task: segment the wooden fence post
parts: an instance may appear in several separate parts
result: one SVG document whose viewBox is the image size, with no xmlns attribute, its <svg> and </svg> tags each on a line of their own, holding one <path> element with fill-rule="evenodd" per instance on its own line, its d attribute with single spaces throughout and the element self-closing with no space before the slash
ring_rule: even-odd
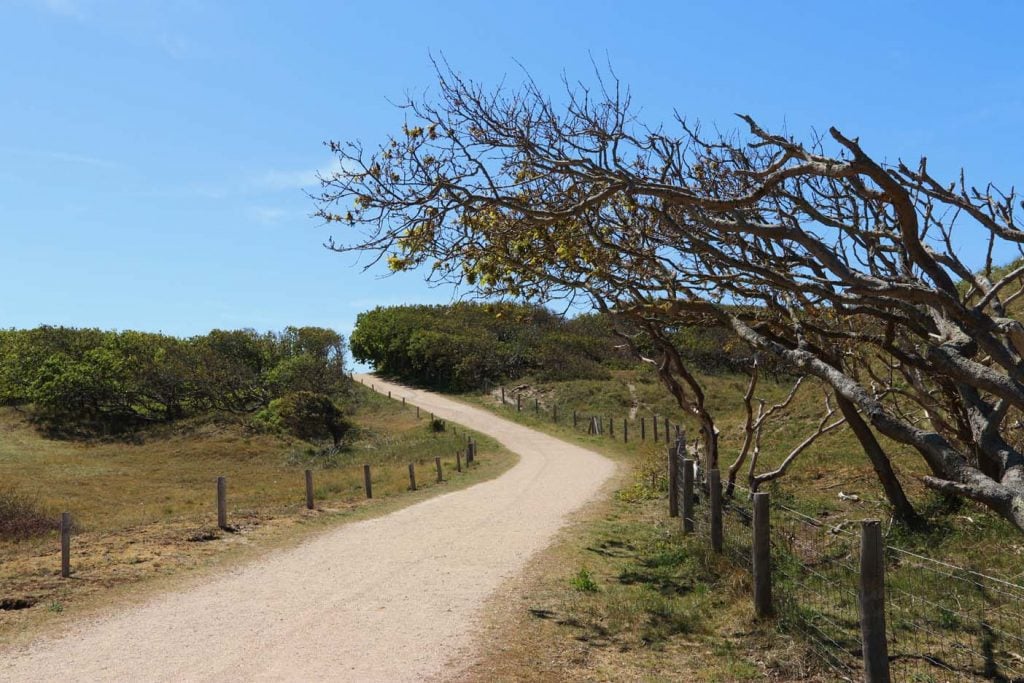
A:
<svg viewBox="0 0 1024 683">
<path fill-rule="evenodd" d="M 646 418 L 642 416 L 640 424 L 641 428 L 641 440 L 644 441 L 646 440 Z"/>
<path fill-rule="evenodd" d="M 64 512 L 61 515 L 60 526 L 61 564 L 61 578 L 70 578 L 70 542 L 72 521 L 70 512 Z"/>
<path fill-rule="evenodd" d="M 505 405 L 505 389 L 503 385 L 500 389 L 501 401 L 502 405 Z"/>
<path fill-rule="evenodd" d="M 418 405 L 416 408 L 416 418 L 419 419 L 420 417 L 420 409 Z"/>
<path fill-rule="evenodd" d="M 406 399 L 403 395 L 402 400 L 402 406 L 404 407 L 406 404 Z"/>
<path fill-rule="evenodd" d="M 628 418 L 624 417 L 623 422 L 623 431 L 624 443 L 628 443 L 629 436 L 628 429 Z"/>
<path fill-rule="evenodd" d="M 414 463 L 408 463 L 408 469 L 410 485 L 410 491 L 416 491 L 417 489 L 416 484 Z"/>
<path fill-rule="evenodd" d="M 669 498 L 669 517 L 678 517 L 679 513 L 678 504 L 679 483 L 678 478 L 678 462 L 674 448 L 670 445 L 667 449 L 668 457 L 668 476 Z"/>
<path fill-rule="evenodd" d="M 685 457 L 682 461 L 683 468 L 682 475 L 682 527 L 684 533 L 691 533 L 694 529 L 694 497 L 693 493 L 694 487 L 694 460 Z"/>
<path fill-rule="evenodd" d="M 860 603 L 862 647 L 864 670 L 864 679 L 866 683 L 886 683 L 890 682 L 889 662 L 886 637 L 885 610 L 885 568 L 884 545 L 881 532 L 881 526 L 878 520 L 862 521 L 860 563 Z"/>
<path fill-rule="evenodd" d="M 457 472 L 462 472 L 461 451 L 457 450 L 456 453 L 456 468 Z"/>
<path fill-rule="evenodd" d="M 717 467 L 708 471 L 711 546 L 715 552 L 722 552 L 723 546 L 722 505 L 720 472 Z"/>
<path fill-rule="evenodd" d="M 614 419 L 613 417 L 609 417 L 609 436 L 614 439 Z"/>
<path fill-rule="evenodd" d="M 388 398 L 391 399 L 392 397 L 391 391 L 388 391 Z"/>
<path fill-rule="evenodd" d="M 369 464 L 363 464 L 363 470 L 364 486 L 365 494 L 367 499 L 372 499 L 372 492 L 371 467 Z"/>
<path fill-rule="evenodd" d="M 216 488 L 217 490 L 217 509 L 218 527 L 225 530 L 228 528 L 227 519 L 226 484 L 226 478 L 221 476 L 217 478 Z"/>
<path fill-rule="evenodd" d="M 770 495 L 765 492 L 756 492 L 753 497 L 753 521 L 752 558 L 755 614 L 757 618 L 768 618 L 773 613 L 772 594 L 772 582 L 770 556 Z"/>
<path fill-rule="evenodd" d="M 539 415 L 539 399 L 535 397 L 535 415 Z"/>
<path fill-rule="evenodd" d="M 305 472 L 306 507 L 310 510 L 314 509 L 313 471 L 308 469 Z"/>
<path fill-rule="evenodd" d="M 441 459 L 438 455 L 435 459 L 435 464 L 437 479 L 437 483 L 443 483 L 443 473 Z"/>
</svg>

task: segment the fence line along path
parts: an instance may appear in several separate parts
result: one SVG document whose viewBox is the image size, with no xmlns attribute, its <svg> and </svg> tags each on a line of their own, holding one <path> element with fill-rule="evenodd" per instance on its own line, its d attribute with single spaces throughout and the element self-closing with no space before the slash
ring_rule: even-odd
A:
<svg viewBox="0 0 1024 683">
<path fill-rule="evenodd" d="M 420 502 L 380 518 L 347 524 L 290 549 L 218 575 L 206 582 L 75 626 L 65 636 L 36 642 L 20 650 L 0 652 L 0 681 L 90 680 L 175 681 L 311 680 L 406 681 L 449 675 L 452 667 L 471 660 L 472 635 L 487 597 L 525 565 L 531 555 L 547 546 L 572 512 L 594 496 L 613 473 L 614 464 L 595 453 L 504 420 L 484 410 L 373 378 L 374 389 L 497 440 L 522 458 L 511 470 L 493 480 Z"/>
</svg>

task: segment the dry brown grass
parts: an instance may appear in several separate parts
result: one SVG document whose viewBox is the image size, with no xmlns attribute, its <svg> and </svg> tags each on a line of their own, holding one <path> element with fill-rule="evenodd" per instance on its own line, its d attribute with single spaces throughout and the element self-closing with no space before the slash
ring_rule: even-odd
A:
<svg viewBox="0 0 1024 683">
<path fill-rule="evenodd" d="M 514 456 L 487 438 L 476 436 L 481 457 L 471 470 L 456 474 L 454 452 L 466 444 L 463 430 L 434 434 L 427 429 L 426 419 L 417 420 L 413 409 L 366 392 L 355 419 L 360 434 L 350 448 L 327 463 L 304 455 L 305 444 L 277 436 L 255 433 L 236 421 L 208 421 L 169 431 L 149 433 L 137 443 L 101 442 L 87 444 L 43 439 L 19 414 L 9 409 L 0 410 L 0 478 L 16 500 L 32 502 L 39 520 L 56 520 L 62 510 L 72 511 L 77 528 L 72 543 L 72 579 L 59 578 L 59 546 L 53 524 L 28 539 L 0 536 L 0 644 L 23 640 L 40 626 L 138 592 L 140 586 L 257 554 L 343 521 L 383 513 L 429 496 L 495 476 L 514 463 Z M 227 476 L 230 533 L 216 528 L 215 477 Z M 314 469 L 316 510 L 305 510 L 304 468 Z M 364 500 L 361 464 L 373 465 L 374 500 Z M 408 462 L 416 462 L 418 492 L 408 492 Z M 434 456 L 442 456 L 445 483 L 435 483 Z"/>
</svg>

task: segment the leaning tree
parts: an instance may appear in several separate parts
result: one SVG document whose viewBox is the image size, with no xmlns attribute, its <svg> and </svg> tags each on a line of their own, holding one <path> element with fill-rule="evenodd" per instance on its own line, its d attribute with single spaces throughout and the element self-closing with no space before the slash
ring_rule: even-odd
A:
<svg viewBox="0 0 1024 683">
<path fill-rule="evenodd" d="M 882 164 L 837 129 L 806 143 L 765 130 L 744 115 L 744 132 L 710 135 L 680 117 L 670 127 L 646 128 L 632 114 L 630 98 L 614 79 L 567 88 L 558 104 L 531 81 L 517 89 L 488 89 L 444 67 L 438 70 L 438 93 L 430 99 L 407 102 L 404 130 L 370 151 L 355 143 L 328 143 L 344 169 L 322 178 L 318 216 L 355 228 L 327 245 L 336 250 L 366 250 L 395 270 L 426 267 L 435 279 L 457 280 L 487 294 L 544 299 L 581 296 L 628 324 L 625 339 L 641 332 L 666 385 L 701 425 L 708 466 L 718 467 L 717 432 L 699 384 L 673 343 L 672 331 L 689 324 L 725 325 L 761 355 L 818 380 L 829 392 L 827 415 L 840 414 L 864 448 L 898 516 L 914 516 L 877 434 L 916 450 L 931 472 L 922 481 L 937 491 L 978 500 L 1024 531 L 1024 459 L 1019 431 L 1024 403 L 1024 326 L 1012 315 L 1013 303 L 1024 291 L 1024 266 L 998 269 L 993 261 L 1020 252 L 1024 228 L 1014 214 L 1018 198 L 991 185 L 973 186 L 962 176 L 946 182 L 931 175 L 924 159 L 914 166 Z M 956 247 L 967 239 L 987 246 L 982 267 L 968 267 Z M 758 416 L 752 414 L 746 429 L 754 436 Z M 824 418 L 818 431 L 834 428 Z"/>
</svg>

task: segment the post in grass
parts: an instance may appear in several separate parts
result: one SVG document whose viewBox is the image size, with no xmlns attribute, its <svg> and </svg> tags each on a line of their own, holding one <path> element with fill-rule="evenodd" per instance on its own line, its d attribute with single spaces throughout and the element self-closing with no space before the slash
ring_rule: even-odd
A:
<svg viewBox="0 0 1024 683">
<path fill-rule="evenodd" d="M 415 470 L 414 463 L 409 462 L 408 467 L 408 472 L 410 485 L 409 486 L 409 491 L 415 491 L 417 490 L 415 474 Z"/>
<path fill-rule="evenodd" d="M 70 512 L 64 512 L 61 515 L 60 526 L 61 564 L 61 578 L 70 578 L 70 542 L 72 522 Z"/>
<path fill-rule="evenodd" d="M 437 483 L 443 483 L 443 473 L 441 459 L 438 455 L 434 459 L 436 471 Z"/>
<path fill-rule="evenodd" d="M 217 511 L 218 527 L 224 530 L 228 530 L 227 515 L 226 488 L 226 478 L 220 475 L 217 479 Z"/>
<path fill-rule="evenodd" d="M 373 496 L 372 491 L 371 466 L 368 464 L 364 464 L 363 467 L 364 489 L 365 493 L 367 499 L 372 499 Z"/>
<path fill-rule="evenodd" d="M 310 510 L 314 510 L 313 471 L 306 468 L 305 473 L 306 508 Z"/>
<path fill-rule="evenodd" d="M 456 457 L 456 471 L 462 473 L 461 451 L 457 450 L 455 455 Z"/>
</svg>

